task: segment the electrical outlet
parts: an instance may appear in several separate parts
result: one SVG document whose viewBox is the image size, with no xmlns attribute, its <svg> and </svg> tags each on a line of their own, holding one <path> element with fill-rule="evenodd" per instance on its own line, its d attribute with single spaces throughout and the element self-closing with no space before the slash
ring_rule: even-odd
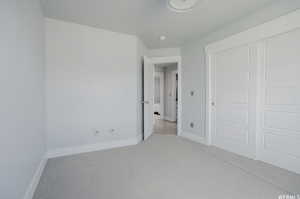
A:
<svg viewBox="0 0 300 199">
<path fill-rule="evenodd" d="M 98 136 L 100 133 L 100 131 L 99 130 L 95 130 L 94 132 L 94 136 Z"/>
<path fill-rule="evenodd" d="M 109 132 L 110 133 L 114 133 L 115 131 L 115 129 L 109 129 L 108 133 Z"/>
<path fill-rule="evenodd" d="M 192 128 L 194 128 L 194 123 L 192 121 L 190 124 L 191 129 Z"/>
</svg>

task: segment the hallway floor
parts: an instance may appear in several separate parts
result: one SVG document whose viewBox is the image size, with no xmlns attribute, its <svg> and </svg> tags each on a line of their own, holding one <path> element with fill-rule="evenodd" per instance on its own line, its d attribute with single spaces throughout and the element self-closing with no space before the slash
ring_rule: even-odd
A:
<svg viewBox="0 0 300 199">
<path fill-rule="evenodd" d="M 243 199 L 277 199 L 279 195 L 289 193 L 297 193 L 300 189 L 300 175 L 257 161 L 252 160 L 212 147 L 205 146 L 176 136 L 169 136 L 154 134 L 146 141 L 134 146 L 57 158 L 49 160 L 37 189 L 34 199 L 152 199 L 156 198 L 161 199 Z"/>
<path fill-rule="evenodd" d="M 159 119 L 156 116 L 155 121 L 155 122 L 154 126 L 153 131 L 155 134 L 170 135 L 177 135 L 177 123 L 175 122 L 170 122 L 165 120 Z"/>
</svg>

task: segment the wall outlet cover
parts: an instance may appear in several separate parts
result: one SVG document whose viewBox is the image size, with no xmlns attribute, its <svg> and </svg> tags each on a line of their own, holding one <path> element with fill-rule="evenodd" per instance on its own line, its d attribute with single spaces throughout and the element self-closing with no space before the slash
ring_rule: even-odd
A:
<svg viewBox="0 0 300 199">
<path fill-rule="evenodd" d="M 191 129 L 192 128 L 194 128 L 194 123 L 192 121 L 190 124 Z"/>
</svg>

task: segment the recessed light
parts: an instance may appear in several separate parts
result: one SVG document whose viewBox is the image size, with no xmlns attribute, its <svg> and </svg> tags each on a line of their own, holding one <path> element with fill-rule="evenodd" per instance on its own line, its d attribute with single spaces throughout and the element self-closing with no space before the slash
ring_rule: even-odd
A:
<svg viewBox="0 0 300 199">
<path fill-rule="evenodd" d="M 177 12 L 186 12 L 190 10 L 195 7 L 196 3 L 197 5 L 198 0 L 167 0 L 167 7 L 171 10 Z"/>
<path fill-rule="evenodd" d="M 160 36 L 160 40 L 163 41 L 166 39 L 166 36 Z"/>
</svg>

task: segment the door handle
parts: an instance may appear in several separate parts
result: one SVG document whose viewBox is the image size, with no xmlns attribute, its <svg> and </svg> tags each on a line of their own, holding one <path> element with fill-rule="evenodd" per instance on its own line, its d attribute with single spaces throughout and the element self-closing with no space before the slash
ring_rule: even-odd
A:
<svg viewBox="0 0 300 199">
<path fill-rule="evenodd" d="M 215 106 L 215 102 L 211 102 L 211 106 Z"/>
<path fill-rule="evenodd" d="M 149 101 L 142 101 L 142 104 L 149 104 Z"/>
</svg>

